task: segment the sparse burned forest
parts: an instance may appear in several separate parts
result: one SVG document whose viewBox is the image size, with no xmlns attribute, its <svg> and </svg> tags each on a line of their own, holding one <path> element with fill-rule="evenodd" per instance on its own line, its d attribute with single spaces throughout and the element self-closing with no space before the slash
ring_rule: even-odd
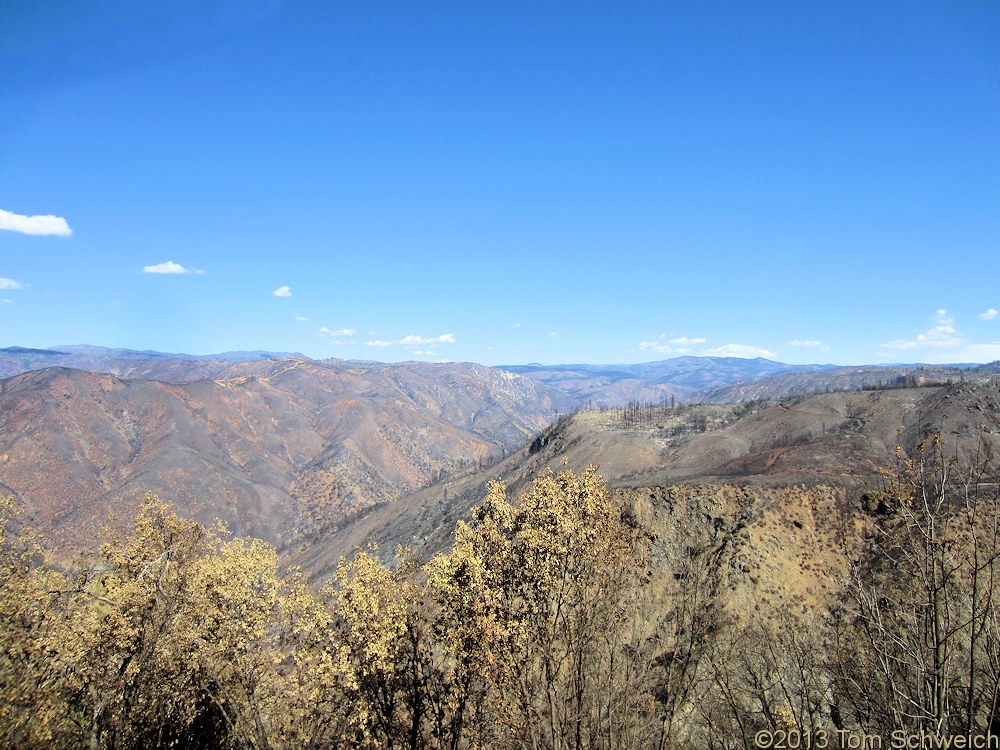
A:
<svg viewBox="0 0 1000 750">
<path fill-rule="evenodd" d="M 829 747 L 894 746 L 915 737 L 980 739 L 1000 732 L 1000 509 L 995 461 L 986 453 L 971 461 L 950 460 L 935 437 L 885 471 L 879 486 L 805 521 L 780 511 L 788 531 L 821 548 L 810 563 L 796 563 L 802 581 L 789 584 L 785 568 L 750 555 L 749 531 L 766 527 L 766 509 L 735 488 L 677 494 L 651 493 L 640 504 L 608 490 L 595 469 L 542 471 L 515 500 L 496 482 L 468 521 L 457 524 L 453 546 L 423 562 L 401 548 L 393 565 L 383 565 L 374 549 L 343 560 L 325 584 L 309 584 L 297 570 L 283 570 L 271 545 L 185 520 L 151 496 L 128 534 L 113 534 L 69 568 L 49 565 L 42 540 L 20 520 L 12 501 L 5 502 L 0 577 L 0 719 L 4 746 L 28 748 L 679 748 Z M 720 515 L 697 524 L 666 526 L 657 517 L 683 515 L 684 504 L 690 517 Z M 820 489 L 797 489 L 799 508 L 818 507 Z"/>
</svg>

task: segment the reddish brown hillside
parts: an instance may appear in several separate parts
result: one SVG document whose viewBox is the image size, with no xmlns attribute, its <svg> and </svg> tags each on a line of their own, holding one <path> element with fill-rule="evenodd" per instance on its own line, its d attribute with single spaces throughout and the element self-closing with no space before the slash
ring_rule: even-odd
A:
<svg viewBox="0 0 1000 750">
<path fill-rule="evenodd" d="M 237 364 L 220 379 L 173 384 L 56 368 L 26 373 L 0 383 L 0 491 L 14 494 L 29 507 L 38 525 L 69 543 L 83 541 L 94 533 L 110 512 L 126 518 L 149 490 L 176 504 L 180 513 L 208 523 L 220 518 L 237 531 L 280 542 L 317 524 L 369 506 L 391 501 L 463 466 L 474 466 L 523 443 L 526 435 L 542 429 L 557 406 L 541 387 L 524 378 L 473 366 L 343 368 L 297 359 Z"/>
</svg>

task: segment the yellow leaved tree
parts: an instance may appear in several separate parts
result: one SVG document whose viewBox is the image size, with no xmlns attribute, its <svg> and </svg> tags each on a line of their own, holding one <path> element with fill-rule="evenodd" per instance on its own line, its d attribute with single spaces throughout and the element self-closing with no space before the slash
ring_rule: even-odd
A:
<svg viewBox="0 0 1000 750">
<path fill-rule="evenodd" d="M 542 473 L 515 504 L 509 501 L 503 484 L 494 483 L 471 524 L 459 523 L 453 549 L 428 563 L 431 592 L 441 606 L 439 632 L 461 675 L 478 675 L 489 687 L 485 694 L 490 721 L 477 725 L 473 745 L 512 747 L 579 748 L 621 748 L 648 745 L 656 711 L 649 691 L 636 687 L 648 677 L 649 665 L 638 620 L 639 590 L 644 572 L 637 533 L 623 521 L 594 467 L 578 474 L 568 470 Z"/>
<path fill-rule="evenodd" d="M 312 592 L 295 575 L 279 576 L 276 550 L 260 540 L 234 540 L 220 527 L 209 528 L 180 517 L 156 497 L 148 495 L 129 533 L 111 535 L 94 558 L 63 575 L 43 563 L 40 549 L 28 535 L 0 539 L 0 729 L 5 746 L 60 748 L 254 748 L 328 746 L 327 739 L 344 734 L 335 725 L 342 713 L 314 699 L 325 674 L 343 672 L 329 665 L 329 651 L 315 646 L 323 643 L 330 619 Z M 9 522 L 11 503 L 2 506 Z"/>
<path fill-rule="evenodd" d="M 20 511 L 13 498 L 0 498 L 0 744 L 7 747 L 40 748 L 67 746 L 75 742 L 78 726 L 77 717 L 66 710 L 63 699 L 64 677 L 71 671 L 75 653 L 74 633 L 68 624 L 73 604 L 60 593 L 68 587 L 60 574 L 44 564 L 44 552 L 34 532 L 19 522 Z"/>
</svg>

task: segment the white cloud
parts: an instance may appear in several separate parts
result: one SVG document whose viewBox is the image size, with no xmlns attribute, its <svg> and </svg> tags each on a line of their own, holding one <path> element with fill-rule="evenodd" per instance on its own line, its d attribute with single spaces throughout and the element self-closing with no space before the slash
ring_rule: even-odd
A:
<svg viewBox="0 0 1000 750">
<path fill-rule="evenodd" d="M 641 351 L 650 351 L 660 353 L 674 353 L 678 350 L 668 344 L 655 340 L 644 340 L 638 343 Z"/>
<path fill-rule="evenodd" d="M 747 358 L 762 358 L 771 359 L 775 357 L 775 353 L 758 346 L 734 343 L 730 343 L 704 352 L 704 356 Z"/>
<path fill-rule="evenodd" d="M 450 333 L 446 333 L 436 337 L 426 337 L 415 335 L 409 335 L 401 339 L 388 341 L 386 340 L 375 340 L 366 342 L 366 345 L 377 347 L 404 346 L 432 346 L 444 343 L 451 344 L 456 343 L 456 339 L 454 335 Z"/>
<path fill-rule="evenodd" d="M 551 338 L 558 339 L 562 338 L 561 334 L 557 332 L 553 331 L 548 334 Z"/>
<path fill-rule="evenodd" d="M 30 235 L 43 236 L 60 236 L 67 237 L 71 236 L 72 231 L 64 218 L 52 215 L 39 215 L 29 216 L 17 214 L 0 209 L 0 230 L 7 230 Z"/>
<path fill-rule="evenodd" d="M 13 290 L 24 289 L 23 284 L 12 279 L 0 277 L 0 289 L 7 290 Z"/>
<path fill-rule="evenodd" d="M 990 308 L 978 316 L 984 320 L 992 320 L 996 318 L 1000 313 L 994 308 Z"/>
<path fill-rule="evenodd" d="M 979 343 L 967 341 L 956 328 L 954 320 L 945 309 L 938 309 L 935 324 L 928 330 L 910 339 L 896 340 L 882 344 L 880 357 L 891 357 L 893 352 L 904 351 L 913 352 L 921 361 L 937 364 L 964 362 L 989 362 L 1000 359 L 1000 342 L 987 342 Z M 991 312 L 992 308 L 978 317 L 985 319 L 993 319 L 986 316 Z"/>
<path fill-rule="evenodd" d="M 405 337 L 398 342 L 403 346 L 425 345 L 432 345 L 442 343 L 447 343 L 451 344 L 456 342 L 454 335 L 450 333 L 446 333 L 437 337 L 429 338 L 411 335 Z"/>
<path fill-rule="evenodd" d="M 351 328 L 340 328 L 333 330 L 326 326 L 324 326 L 319 329 L 320 334 L 324 336 L 352 336 L 356 334 L 358 330 Z"/>
<path fill-rule="evenodd" d="M 522 325 L 518 322 L 515 322 L 513 325 L 514 328 L 520 328 L 521 326 Z"/>
<path fill-rule="evenodd" d="M 294 319 L 297 321 L 302 322 L 306 322 L 310 319 L 306 316 L 296 316 Z"/>
<path fill-rule="evenodd" d="M 289 286 L 283 285 L 272 292 L 273 296 L 287 298 L 292 296 Z"/>
<path fill-rule="evenodd" d="M 0 303 L 5 304 L 13 304 L 13 301 L 9 299 L 5 298 L 4 299 L 0 299 Z"/>
<path fill-rule="evenodd" d="M 939 309 L 936 314 L 936 324 L 928 330 L 912 339 L 890 341 L 882 344 L 883 348 L 905 351 L 916 349 L 930 348 L 934 349 L 955 348 L 964 343 L 961 337 L 957 335 L 953 318 L 949 316 L 945 309 Z"/>
<path fill-rule="evenodd" d="M 705 343 L 706 339 L 702 337 L 697 337 L 693 338 L 684 336 L 668 339 L 664 333 L 655 339 L 647 339 L 639 342 L 639 347 L 641 351 L 646 351 L 664 354 L 683 354 L 690 351 L 690 346 Z"/>
<path fill-rule="evenodd" d="M 183 274 L 205 274 L 203 270 L 191 268 L 187 268 L 170 260 L 154 265 L 144 266 L 143 273 L 176 275 Z"/>
</svg>

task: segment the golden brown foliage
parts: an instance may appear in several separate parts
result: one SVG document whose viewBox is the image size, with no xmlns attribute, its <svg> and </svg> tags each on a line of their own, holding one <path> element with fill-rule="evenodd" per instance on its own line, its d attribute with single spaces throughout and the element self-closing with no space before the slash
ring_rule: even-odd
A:
<svg viewBox="0 0 1000 750">
<path fill-rule="evenodd" d="M 472 525 L 459 523 L 454 548 L 429 564 L 431 589 L 443 607 L 445 642 L 461 672 L 480 674 L 485 681 L 492 728 L 478 741 L 493 747 L 639 747 L 654 707 L 649 692 L 634 689 L 637 672 L 648 671 L 637 626 L 641 564 L 637 534 L 621 520 L 621 511 L 613 506 L 602 480 L 592 467 L 581 474 L 543 472 L 514 506 L 507 500 L 504 485 L 494 482 Z"/>
<path fill-rule="evenodd" d="M 741 615 L 726 599 L 741 523 L 728 532 L 715 522 L 658 541 L 642 529 L 634 508 L 618 508 L 596 470 L 543 472 L 517 500 L 496 482 L 469 521 L 458 523 L 452 548 L 423 564 L 403 549 L 389 568 L 374 549 L 341 561 L 334 579 L 317 592 L 294 571 L 281 573 L 274 548 L 183 519 L 155 497 L 148 498 L 129 533 L 113 535 L 68 572 L 46 564 L 43 545 L 18 518 L 13 501 L 0 501 L 0 745 L 19 748 L 315 748 L 463 750 L 467 748 L 578 750 L 754 747 L 760 731 L 771 737 L 830 737 L 835 730 L 887 737 L 892 730 L 980 733 L 1000 729 L 1000 618 L 995 583 L 1000 561 L 1000 503 L 987 456 L 973 473 L 945 460 L 936 442 L 927 453 L 900 464 L 865 507 L 876 516 L 867 545 L 851 544 L 852 572 L 838 600 L 776 601 Z"/>
</svg>

